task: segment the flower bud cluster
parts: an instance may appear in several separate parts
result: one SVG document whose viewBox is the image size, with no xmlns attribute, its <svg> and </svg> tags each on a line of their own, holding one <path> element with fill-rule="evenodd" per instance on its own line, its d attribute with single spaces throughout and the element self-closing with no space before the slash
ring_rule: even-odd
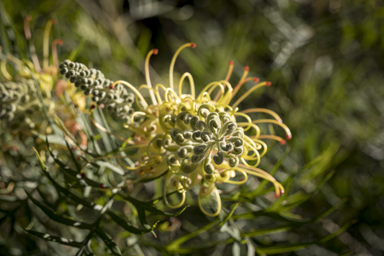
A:
<svg viewBox="0 0 384 256">
<path fill-rule="evenodd" d="M 29 128 L 35 128 L 36 124 L 31 120 L 36 114 L 41 112 L 42 107 L 40 102 L 37 97 L 35 85 L 34 80 L 28 79 L 20 79 L 19 81 L 15 82 L 10 81 L 5 83 L 0 83 L 0 119 L 5 120 L 5 124 L 9 127 L 13 129 L 18 129 L 21 125 L 25 125 Z"/>
<path fill-rule="evenodd" d="M 238 127 L 236 123 L 229 113 L 217 109 L 212 105 L 202 104 L 194 115 L 188 112 L 182 112 L 174 116 L 170 114 L 161 117 L 167 125 L 173 126 L 165 136 L 154 141 L 154 146 L 158 149 L 163 149 L 168 152 L 167 162 L 173 171 L 177 173 L 191 174 L 196 170 L 203 168 L 206 180 L 213 182 L 219 177 L 215 166 L 223 165 L 229 168 L 235 168 L 239 163 L 239 158 L 244 152 L 244 133 L 243 128 Z"/>
<path fill-rule="evenodd" d="M 246 182 L 249 174 L 265 179 L 273 183 L 276 196 L 284 193 L 284 188 L 268 173 L 258 168 L 261 158 L 267 151 L 267 145 L 261 139 L 270 139 L 285 143 L 284 139 L 276 135 L 266 134 L 260 134 L 259 123 L 268 123 L 278 125 L 285 129 L 287 137 L 291 138 L 291 133 L 276 113 L 267 109 L 255 108 L 239 112 L 237 106 L 256 89 L 265 86 L 270 86 L 270 82 L 259 82 L 258 78 L 250 77 L 246 79 L 249 69 L 245 67 L 244 72 L 237 86 L 233 89 L 229 81 L 233 68 L 232 61 L 225 80 L 211 82 L 196 97 L 193 77 L 187 72 L 181 76 L 177 91 L 173 79 L 173 70 L 176 59 L 181 50 L 188 47 L 195 48 L 195 43 L 186 43 L 177 50 L 171 62 L 169 75 L 170 79 L 169 87 L 159 84 L 153 87 L 150 80 L 149 67 L 150 56 L 158 54 L 158 49 L 151 50 L 146 57 L 144 70 L 147 84 L 136 88 L 129 83 L 121 80 L 114 83 L 104 77 L 100 71 L 93 69 L 88 70 L 86 66 L 66 60 L 60 65 L 61 73 L 64 75 L 87 95 L 92 94 L 94 99 L 99 105 L 107 108 L 113 116 L 128 119 L 124 127 L 136 133 L 132 136 L 132 141 L 122 139 L 125 143 L 130 142 L 129 149 L 137 149 L 137 153 L 132 156 L 137 159 L 134 166 L 128 166 L 119 161 L 122 166 L 129 170 L 134 170 L 138 177 L 133 183 L 152 180 L 162 177 L 164 184 L 163 192 L 165 204 L 172 208 L 177 208 L 183 205 L 186 199 L 186 192 L 198 185 L 200 189 L 198 200 L 199 207 L 207 216 L 217 216 L 221 209 L 221 200 L 216 184 L 227 184 L 240 185 Z M 213 214 L 205 211 L 200 197 L 206 197 L 214 194 L 217 204 L 217 209 Z M 257 83 L 234 103 L 230 103 L 241 86 L 249 81 L 253 81 Z M 168 190 L 176 191 L 181 194 L 181 201 L 177 204 L 171 204 L 167 198 Z M 272 115 L 275 119 L 266 119 L 252 120 L 246 113 L 261 113 Z M 183 94 L 183 84 L 188 77 L 190 88 L 190 94 Z M 140 92 L 140 89 L 148 89 L 151 102 L 147 101 Z M 133 113 L 132 107 L 134 100 L 141 110 Z M 244 118 L 246 122 L 237 122 L 236 118 Z M 244 133 L 254 131 L 255 135 L 249 136 Z M 211 94 L 219 89 L 215 97 Z M 128 94 L 127 89 L 136 94 Z M 115 113 L 124 113 L 119 116 Z"/>
<path fill-rule="evenodd" d="M 130 123 L 130 116 L 134 113 L 134 109 L 132 105 L 134 101 L 134 94 L 129 92 L 123 85 L 119 84 L 113 87 L 113 81 L 106 79 L 101 71 L 94 69 L 88 69 L 84 64 L 68 61 L 70 60 L 66 60 L 60 64 L 60 73 L 68 78 L 75 86 L 83 91 L 85 95 L 93 95 L 92 100 L 98 104 L 101 108 L 106 108 L 110 115 L 116 120 L 123 120 L 128 123 Z"/>
</svg>

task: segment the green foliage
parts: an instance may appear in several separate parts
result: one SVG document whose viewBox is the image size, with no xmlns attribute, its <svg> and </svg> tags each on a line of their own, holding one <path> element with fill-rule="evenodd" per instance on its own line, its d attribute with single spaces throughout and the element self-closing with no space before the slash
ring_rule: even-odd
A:
<svg viewBox="0 0 384 256">
<path fill-rule="evenodd" d="M 68 59 L 96 67 L 113 80 L 126 79 L 137 86 L 145 81 L 142 73 L 145 53 L 156 46 L 160 54 L 153 58 L 153 67 L 158 73 L 151 71 L 154 80 L 167 83 L 169 57 L 182 43 L 194 41 L 199 50 L 182 52 L 176 71 L 188 70 L 195 76 L 198 92 L 210 81 L 225 77 L 228 60 L 235 60 L 234 80 L 242 75 L 242 64 L 250 65 L 251 75 L 272 81 L 273 85 L 261 95 L 257 90 L 241 106 L 245 108 L 261 106 L 277 111 L 292 130 L 293 138 L 288 144 L 289 153 L 272 145 L 260 165 L 284 185 L 286 193 L 278 199 L 273 198 L 273 186 L 252 177 L 242 188 L 232 187 L 233 193 L 222 194 L 223 212 L 216 218 L 207 217 L 199 211 L 193 194 L 186 199 L 188 207 L 169 212 L 157 187 L 163 186 L 158 178 L 133 185 L 125 184 L 135 176 L 115 159 L 120 156 L 126 165 L 135 165 L 130 159 L 137 151 L 127 149 L 128 143 L 115 138 L 112 133 L 127 139 L 134 136 L 98 107 L 92 114 L 94 120 L 106 128 L 107 132 L 98 130 L 87 115 L 76 109 L 68 96 L 55 101 L 76 113 L 74 120 L 84 128 L 88 147 L 83 147 L 79 134 L 73 135 L 65 125 L 66 118 L 57 118 L 44 108 L 45 116 L 40 116 L 52 131 L 34 131 L 32 135 L 15 137 L 12 133 L 1 131 L 0 177 L 0 252 L 5 255 L 23 255 L 29 253 L 40 255 L 175 255 L 179 254 L 240 255 L 266 254 L 301 255 L 381 254 L 384 248 L 376 242 L 383 238 L 383 178 L 382 167 L 383 129 L 382 78 L 383 62 L 382 7 L 374 1 L 205 1 L 195 1 L 189 5 L 152 1 L 147 9 L 143 2 L 127 1 L 1 1 L 0 6 L 0 32 L 1 60 L 9 53 L 20 59 L 31 59 L 30 46 L 33 40 L 38 55 L 42 56 L 43 37 L 26 40 L 23 34 L 23 20 L 27 14 L 32 16 L 33 35 L 42 35 L 48 18 L 56 19 L 53 37 L 63 39 L 64 44 L 59 50 L 59 60 Z M 12 76 L 18 72 L 14 67 L 7 66 Z M 244 85 L 238 97 L 251 88 Z M 38 85 L 38 77 L 30 78 Z M 33 146 L 40 157 L 36 157 Z"/>
</svg>

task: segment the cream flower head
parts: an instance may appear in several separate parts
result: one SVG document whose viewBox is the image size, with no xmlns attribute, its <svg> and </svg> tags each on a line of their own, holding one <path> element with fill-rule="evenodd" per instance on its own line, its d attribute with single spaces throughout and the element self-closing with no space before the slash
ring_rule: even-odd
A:
<svg viewBox="0 0 384 256">
<path fill-rule="evenodd" d="M 170 66 L 168 87 L 161 84 L 152 85 L 149 70 L 149 61 L 151 56 L 158 54 L 158 50 L 154 49 L 149 52 L 145 61 L 145 70 L 146 84 L 137 88 L 125 81 L 120 80 L 113 82 L 106 80 L 96 71 L 85 71 L 86 67 L 76 63 L 64 62 L 61 67 L 64 75 L 70 73 L 71 81 L 91 95 L 94 92 L 93 100 L 103 108 L 108 107 L 110 113 L 116 116 L 120 116 L 124 122 L 124 127 L 134 132 L 134 137 L 124 142 L 131 144 L 130 148 L 138 148 L 136 167 L 128 166 L 119 158 L 120 164 L 126 168 L 135 171 L 138 177 L 134 182 L 150 180 L 160 177 L 164 178 L 164 189 L 165 203 L 172 208 L 178 208 L 184 204 L 187 192 L 198 185 L 200 189 L 198 197 L 199 208 L 208 216 L 217 216 L 221 209 L 221 200 L 216 184 L 225 183 L 240 185 L 246 183 L 249 175 L 253 175 L 267 180 L 274 184 L 276 197 L 285 192 L 283 186 L 268 173 L 258 168 L 261 157 L 267 153 L 267 146 L 263 139 L 270 139 L 285 144 L 285 140 L 279 136 L 264 134 L 257 124 L 268 123 L 279 126 L 284 129 L 287 139 L 291 139 L 291 133 L 289 129 L 275 112 L 262 108 L 255 108 L 239 111 L 238 105 L 255 90 L 264 86 L 270 86 L 271 82 L 259 82 L 259 78 L 247 77 L 250 68 L 245 67 L 243 75 L 237 85 L 233 88 L 229 81 L 233 68 L 233 62 L 229 61 L 229 69 L 225 79 L 211 82 L 196 96 L 193 76 L 187 72 L 183 74 L 177 84 L 174 83 L 173 69 L 178 55 L 185 48 L 195 48 L 195 43 L 188 43 L 181 46 L 173 56 Z M 217 205 L 217 210 L 211 214 L 203 208 L 201 198 L 212 194 L 216 197 Z M 177 190 L 182 196 L 181 202 L 173 206 L 166 197 L 168 190 Z M 251 81 L 257 83 L 236 101 L 231 103 L 233 99 L 243 84 Z M 261 119 L 253 120 L 247 115 L 251 113 L 262 113 L 270 115 L 273 119 Z M 144 89 L 149 91 L 150 103 L 146 100 L 140 92 Z M 183 93 L 186 78 L 189 82 L 189 93 Z M 101 102 L 99 94 L 111 95 Z M 134 102 L 140 111 L 132 111 Z M 127 90 L 131 90 L 135 94 L 130 94 Z"/>
</svg>

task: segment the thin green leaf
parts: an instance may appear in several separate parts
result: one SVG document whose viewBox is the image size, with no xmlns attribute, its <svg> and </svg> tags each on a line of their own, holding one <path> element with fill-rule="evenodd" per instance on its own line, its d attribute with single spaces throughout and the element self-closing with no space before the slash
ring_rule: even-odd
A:
<svg viewBox="0 0 384 256">
<path fill-rule="evenodd" d="M 119 248 L 114 241 L 113 241 L 111 236 L 104 231 L 100 229 L 96 229 L 96 233 L 104 242 L 111 251 L 113 255 L 121 256 L 122 255 L 120 250 Z"/>
<path fill-rule="evenodd" d="M 3 24 L 7 22 L 5 20 L 7 16 L 7 15 L 2 2 L 1 0 L 0 5 L 0 29 L 2 46 L 3 46 L 5 53 L 10 53 L 10 48 L 8 38 L 6 33 L 5 24 Z"/>
<path fill-rule="evenodd" d="M 57 189 L 62 193 L 75 202 L 81 204 L 86 207 L 97 210 L 101 210 L 101 205 L 94 204 L 93 202 L 89 202 L 77 196 L 58 184 L 49 174 L 49 173 L 44 170 L 43 169 L 44 173 Z M 111 211 L 107 209 L 107 214 L 118 224 L 123 228 L 128 231 L 135 234 L 142 234 L 147 233 L 151 231 L 156 227 L 157 223 L 156 223 L 149 229 L 139 229 L 134 227 L 130 225 L 121 218 Z"/>
<path fill-rule="evenodd" d="M 148 179 L 144 179 L 139 182 L 144 183 L 152 181 L 157 179 L 167 174 L 169 170 L 166 171 L 160 175 L 159 176 Z"/>
<path fill-rule="evenodd" d="M 92 229 L 92 225 L 90 224 L 66 218 L 54 213 L 54 211 L 49 208 L 45 206 L 33 197 L 29 192 L 25 190 L 26 193 L 31 201 L 37 206 L 51 219 L 59 223 L 66 225 L 75 227 L 81 229 Z"/>
<path fill-rule="evenodd" d="M 77 160 L 73 152 L 73 151 L 70 146 L 68 142 L 63 138 L 65 141 L 65 143 L 67 147 L 69 152 L 70 152 L 70 157 L 71 155 L 72 160 L 74 163 L 78 172 L 82 171 L 81 170 L 81 166 Z"/>
<path fill-rule="evenodd" d="M 255 190 L 251 193 L 248 195 L 252 198 L 258 195 L 263 194 L 261 193 L 265 190 L 265 186 L 270 182 L 266 180 L 264 180 L 260 182 L 260 184 L 256 190 Z M 290 150 L 290 148 L 287 148 L 284 154 L 283 154 L 275 165 L 270 173 L 273 176 L 277 171 L 288 154 Z"/>
<path fill-rule="evenodd" d="M 126 195 L 124 195 L 121 193 L 118 195 L 125 200 L 130 202 L 131 203 L 137 208 L 141 207 L 145 210 L 153 213 L 169 217 L 175 217 L 181 214 L 188 206 L 186 206 L 180 210 L 175 213 L 168 213 L 160 210 L 155 207 L 152 206 L 154 201 L 143 202 Z M 158 200 L 157 198 L 156 202 Z"/>
<path fill-rule="evenodd" d="M 290 252 L 303 249 L 311 245 L 324 243 L 329 240 L 335 237 L 346 230 L 346 229 L 350 227 L 353 223 L 349 223 L 342 227 L 337 231 L 321 239 L 312 242 L 299 244 L 294 245 L 278 246 L 262 248 L 257 248 L 261 251 L 266 254 L 274 254 Z"/>
<path fill-rule="evenodd" d="M 46 145 L 47 143 L 48 150 L 51 156 L 54 160 L 54 162 L 58 165 L 60 170 L 64 172 L 67 176 L 74 180 L 81 180 L 80 184 L 84 187 L 85 186 L 89 186 L 93 187 L 98 188 L 103 184 L 99 182 L 97 182 L 86 177 L 82 177 L 79 173 L 69 168 L 69 166 L 65 165 L 65 164 L 55 157 L 49 146 L 48 140 L 46 140 Z"/>
<path fill-rule="evenodd" d="M 39 154 L 35 148 L 33 146 L 33 149 L 35 153 L 39 163 L 43 171 L 46 171 L 46 169 L 45 165 L 42 160 Z"/>
<path fill-rule="evenodd" d="M 139 220 L 141 224 L 141 225 L 147 229 L 151 226 L 148 223 L 146 215 L 144 208 L 140 205 L 135 205 L 138 213 Z"/>
<path fill-rule="evenodd" d="M 144 234 L 150 232 L 157 226 L 157 222 L 149 229 L 139 229 L 134 227 L 130 225 L 125 221 L 121 218 L 111 211 L 107 211 L 107 214 L 120 226 L 129 232 L 136 234 Z"/>
<path fill-rule="evenodd" d="M 218 221 L 220 220 L 216 219 L 215 220 L 211 222 L 205 226 L 189 234 L 179 238 L 175 240 L 166 246 L 166 250 L 170 252 L 171 252 L 178 249 L 180 246 L 182 244 L 188 240 L 210 229 L 214 226 L 220 222 Z"/>
<path fill-rule="evenodd" d="M 62 135 L 61 136 L 57 134 L 43 135 L 35 131 L 31 131 L 34 135 L 38 137 L 42 140 L 46 140 L 48 136 L 48 139 L 50 144 L 54 144 L 66 146 L 66 142 Z"/>
<path fill-rule="evenodd" d="M 23 228 L 25 231 L 31 234 L 47 241 L 60 243 L 61 244 L 73 247 L 77 247 L 78 248 L 82 246 L 82 243 L 74 241 L 71 239 L 69 239 L 52 235 L 45 233 L 38 232 L 33 230 Z"/>
<path fill-rule="evenodd" d="M 225 218 L 219 225 L 220 227 L 230 219 L 234 213 L 235 209 L 239 206 L 239 203 L 237 203 L 233 205 L 231 210 L 230 212 Z"/>
<path fill-rule="evenodd" d="M 47 177 L 52 183 L 56 188 L 57 190 L 72 200 L 77 203 L 92 209 L 98 210 L 102 209 L 102 205 L 98 205 L 92 202 L 89 202 L 79 197 L 72 193 L 67 189 L 63 187 L 52 178 L 49 173 L 45 170 L 43 170 L 44 173 Z"/>
<path fill-rule="evenodd" d="M 288 225 L 284 225 L 276 227 L 259 229 L 254 231 L 248 232 L 244 232 L 243 235 L 246 236 L 253 237 L 267 234 L 281 232 L 291 230 L 295 228 L 297 228 L 304 225 L 314 223 L 319 221 L 327 216 L 343 205 L 344 201 L 343 201 L 332 207 L 320 214 L 316 216 L 309 219 L 297 220 L 295 224 L 291 219 L 290 222 L 294 224 Z M 273 213 L 268 213 L 265 216 L 273 217 L 270 215 Z M 233 217 L 237 220 L 240 215 L 239 215 Z"/>
</svg>

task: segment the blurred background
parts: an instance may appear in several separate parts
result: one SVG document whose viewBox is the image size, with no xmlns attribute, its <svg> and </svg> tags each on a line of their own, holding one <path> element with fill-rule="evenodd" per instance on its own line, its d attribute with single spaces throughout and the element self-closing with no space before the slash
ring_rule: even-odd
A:
<svg viewBox="0 0 384 256">
<path fill-rule="evenodd" d="M 235 66 L 231 84 L 238 82 L 245 66 L 250 66 L 250 75 L 273 82 L 271 87 L 257 90 L 241 104 L 240 108 L 262 107 L 272 109 L 282 117 L 284 122 L 292 131 L 293 137 L 285 147 L 275 147 L 261 163 L 260 168 L 270 171 L 286 149 L 291 148 L 276 175 L 278 180 L 284 181 L 288 174 L 295 174 L 291 192 L 310 193 L 325 175 L 333 174 L 317 193 L 300 206 L 295 208 L 295 212 L 305 217 L 313 216 L 345 200 L 344 204 L 325 221 L 288 233 L 262 236 L 258 238 L 261 244 L 271 241 L 287 240 L 293 243 L 311 241 L 318 239 L 337 230 L 346 223 L 354 220 L 354 224 L 335 238 L 288 255 L 384 255 L 384 118 L 384 88 L 383 83 L 384 57 L 384 5 L 382 1 L 372 0 L 279 0 L 275 1 L 259 0 L 167 0 L 162 1 L 148 0 L 63 0 L 59 1 L 3 0 L 3 7 L 9 15 L 1 20 L 11 19 L 14 30 L 23 35 L 23 20 L 26 15 L 32 15 L 31 28 L 38 55 L 42 55 L 42 40 L 33 35 L 42 35 L 47 20 L 55 19 L 54 38 L 62 38 L 63 44 L 59 49 L 60 60 L 66 59 L 70 54 L 78 61 L 102 70 L 105 75 L 114 80 L 122 79 L 138 86 L 145 82 L 143 71 L 144 58 L 149 49 L 158 48 L 160 53 L 151 59 L 151 76 L 153 81 L 167 84 L 169 63 L 174 52 L 181 45 L 187 42 L 196 42 L 197 48 L 183 51 L 176 65 L 176 70 L 180 73 L 187 71 L 193 74 L 198 91 L 211 81 L 224 78 L 228 69 L 228 61 L 233 59 Z M 321 155 L 321 165 L 310 172 L 302 174 L 296 172 Z M 238 95 L 251 88 L 252 84 L 246 84 Z"/>
</svg>

